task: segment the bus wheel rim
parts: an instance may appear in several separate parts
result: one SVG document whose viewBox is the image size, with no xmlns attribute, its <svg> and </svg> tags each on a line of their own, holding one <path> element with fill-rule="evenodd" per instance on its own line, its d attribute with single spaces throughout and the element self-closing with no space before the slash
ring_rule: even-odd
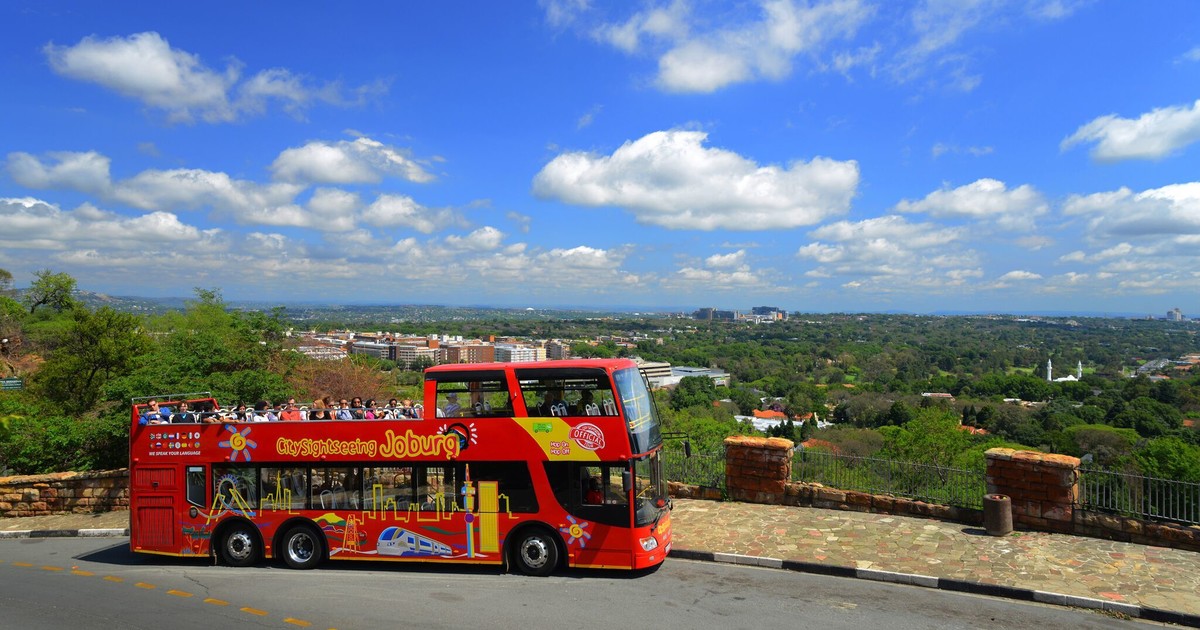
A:
<svg viewBox="0 0 1200 630">
<path fill-rule="evenodd" d="M 232 557 L 238 560 L 244 560 L 250 557 L 253 552 L 253 542 L 249 534 L 244 531 L 237 531 L 230 535 L 226 543 L 226 547 Z"/>
<path fill-rule="evenodd" d="M 523 563 L 527 566 L 534 568 L 540 568 L 546 563 L 548 556 L 548 550 L 546 546 L 545 541 L 538 537 L 532 537 L 526 540 L 521 547 L 521 556 Z"/>
<path fill-rule="evenodd" d="M 311 559 L 315 552 L 315 542 L 312 537 L 308 532 L 299 532 L 290 537 L 288 548 L 288 554 L 294 561 L 303 563 Z"/>
</svg>

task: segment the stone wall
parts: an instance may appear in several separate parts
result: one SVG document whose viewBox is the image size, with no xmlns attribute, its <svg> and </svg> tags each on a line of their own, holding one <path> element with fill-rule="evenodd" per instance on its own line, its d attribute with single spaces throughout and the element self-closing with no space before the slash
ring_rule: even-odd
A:
<svg viewBox="0 0 1200 630">
<path fill-rule="evenodd" d="M 1009 449 L 992 449 L 987 452 L 987 494 L 1004 494 L 1010 498 L 1014 526 L 1018 529 L 1055 532 L 1200 551 L 1200 526 L 1158 523 L 1132 518 L 1086 511 L 1079 507 L 1079 459 L 1067 456 Z M 879 495 L 826 487 L 820 484 L 790 481 L 794 444 L 786 439 L 737 436 L 726 439 L 726 491 L 677 483 L 670 483 L 670 493 L 675 497 L 719 500 L 725 498 L 739 501 L 788 505 L 933 518 L 978 526 L 983 523 L 983 510 L 941 505 L 887 495 Z"/>
<path fill-rule="evenodd" d="M 66 513 L 84 513 L 129 510 L 128 473 L 127 469 L 111 471 L 54 473 L 42 475 L 0 477 L 0 517 L 15 517 L 38 516 Z"/>
</svg>

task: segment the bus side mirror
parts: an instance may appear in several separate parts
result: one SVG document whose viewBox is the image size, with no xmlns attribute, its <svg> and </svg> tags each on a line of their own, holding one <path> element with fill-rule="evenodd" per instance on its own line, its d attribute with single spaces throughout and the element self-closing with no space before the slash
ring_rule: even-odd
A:
<svg viewBox="0 0 1200 630">
<path fill-rule="evenodd" d="M 632 474 L 630 470 L 624 470 L 622 474 L 623 493 L 627 494 L 631 490 L 633 485 Z"/>
</svg>

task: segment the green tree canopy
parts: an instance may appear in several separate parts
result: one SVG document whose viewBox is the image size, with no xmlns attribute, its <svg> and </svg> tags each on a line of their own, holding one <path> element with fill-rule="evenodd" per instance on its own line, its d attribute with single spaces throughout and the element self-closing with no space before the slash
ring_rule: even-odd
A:
<svg viewBox="0 0 1200 630">
<path fill-rule="evenodd" d="M 41 306 L 47 306 L 57 311 L 64 311 L 69 309 L 74 301 L 72 294 L 76 286 L 76 280 L 67 273 L 54 273 L 47 269 L 35 272 L 35 278 L 29 289 L 24 292 L 23 300 L 31 315 Z"/>
</svg>

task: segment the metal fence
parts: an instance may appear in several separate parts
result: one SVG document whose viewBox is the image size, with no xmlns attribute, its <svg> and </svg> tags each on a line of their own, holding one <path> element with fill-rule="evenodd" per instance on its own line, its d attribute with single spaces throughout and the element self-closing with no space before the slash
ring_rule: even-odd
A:
<svg viewBox="0 0 1200 630">
<path fill-rule="evenodd" d="M 797 450 L 793 460 L 792 481 L 819 483 L 832 488 L 878 494 L 887 494 L 955 507 L 981 509 L 986 489 L 986 476 L 984 470 L 969 470 L 894 460 L 852 456 L 812 450 Z"/>
<path fill-rule="evenodd" d="M 723 445 L 715 451 L 704 453 L 693 451 L 690 457 L 686 456 L 683 448 L 673 445 L 663 451 L 664 469 L 667 480 L 713 488 L 725 489 L 725 450 Z"/>
<path fill-rule="evenodd" d="M 1188 524 L 1200 524 L 1200 483 L 1164 479 L 1101 469 L 1081 469 L 1079 506 L 1088 510 L 1114 513 L 1139 518 L 1171 521 Z"/>
</svg>

